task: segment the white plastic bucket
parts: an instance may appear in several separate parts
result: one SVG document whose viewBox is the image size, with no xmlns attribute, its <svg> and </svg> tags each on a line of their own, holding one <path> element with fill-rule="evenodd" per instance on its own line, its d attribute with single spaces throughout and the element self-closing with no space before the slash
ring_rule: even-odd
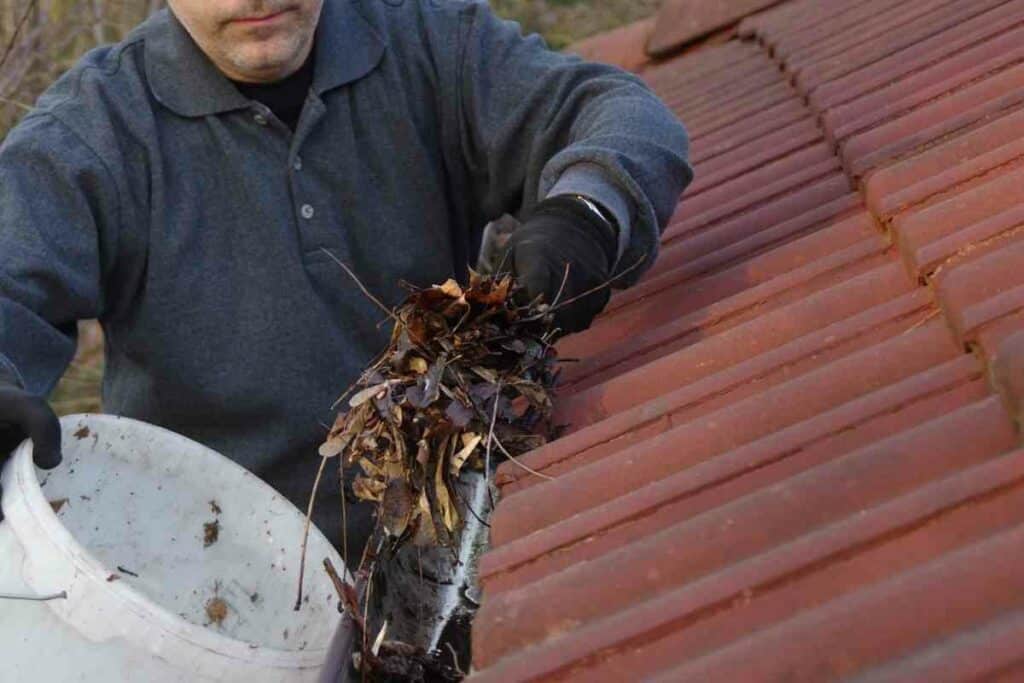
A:
<svg viewBox="0 0 1024 683">
<path fill-rule="evenodd" d="M 343 573 L 342 559 L 315 527 L 309 537 L 302 609 L 294 612 L 304 514 L 255 476 L 215 452 L 177 434 L 132 419 L 80 414 L 62 419 L 64 462 L 46 473 L 33 466 L 29 441 L 21 445 L 4 468 L 2 477 L 4 522 L 0 526 L 0 593 L 43 595 L 66 591 L 67 598 L 43 602 L 0 600 L 0 681 L 144 681 L 148 683 L 207 681 L 315 681 L 340 618 L 335 592 L 321 565 L 326 556 Z"/>
</svg>

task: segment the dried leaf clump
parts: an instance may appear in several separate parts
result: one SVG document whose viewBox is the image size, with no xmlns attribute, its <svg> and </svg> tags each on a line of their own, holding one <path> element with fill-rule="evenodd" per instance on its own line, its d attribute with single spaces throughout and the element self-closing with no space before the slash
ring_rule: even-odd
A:
<svg viewBox="0 0 1024 683">
<path fill-rule="evenodd" d="M 556 364 L 547 306 L 536 301 L 521 306 L 512 277 L 486 278 L 473 273 L 466 289 L 451 279 L 439 286 L 412 290 L 405 303 L 391 313 L 395 323 L 389 346 L 349 392 L 348 410 L 339 415 L 319 453 L 325 457 L 342 456 L 343 468 L 359 467 L 352 491 L 359 499 L 378 502 L 383 530 L 390 538 L 423 546 L 453 546 L 461 523 L 454 482 L 465 468 L 484 469 L 491 457 L 511 458 L 544 444 L 552 409 L 549 391 L 555 382 Z"/>
</svg>

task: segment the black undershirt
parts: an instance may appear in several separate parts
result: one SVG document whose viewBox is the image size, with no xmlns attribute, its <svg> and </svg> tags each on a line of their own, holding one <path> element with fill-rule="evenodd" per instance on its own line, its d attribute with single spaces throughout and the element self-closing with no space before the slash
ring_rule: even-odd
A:
<svg viewBox="0 0 1024 683">
<path fill-rule="evenodd" d="M 312 49 L 304 64 L 293 74 L 277 82 L 257 84 L 231 81 L 243 95 L 268 107 L 278 119 L 294 130 L 297 124 L 313 80 L 314 68 L 313 50 Z"/>
</svg>

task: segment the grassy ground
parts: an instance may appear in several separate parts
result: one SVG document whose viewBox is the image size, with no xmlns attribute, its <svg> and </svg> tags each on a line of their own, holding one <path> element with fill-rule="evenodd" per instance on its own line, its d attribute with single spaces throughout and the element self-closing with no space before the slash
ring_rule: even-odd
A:
<svg viewBox="0 0 1024 683">
<path fill-rule="evenodd" d="M 656 10 L 661 0 L 492 0 L 492 5 L 499 14 L 520 22 L 526 32 L 540 32 L 553 48 L 560 49 L 575 41 L 650 15 Z M 99 391 L 103 365 L 102 336 L 97 325 L 91 321 L 80 324 L 80 340 L 78 354 L 50 400 L 60 414 L 100 411 Z M 30 90 L 45 86 L 37 82 L 28 92 L 16 92 L 11 99 L 27 102 L 33 101 L 38 93 Z M 0 119 L 0 141 L 6 132 L 2 124 L 11 122 Z M 92 46 L 87 41 L 81 44 L 81 52 Z M 73 63 L 74 54 L 66 62 Z"/>
</svg>

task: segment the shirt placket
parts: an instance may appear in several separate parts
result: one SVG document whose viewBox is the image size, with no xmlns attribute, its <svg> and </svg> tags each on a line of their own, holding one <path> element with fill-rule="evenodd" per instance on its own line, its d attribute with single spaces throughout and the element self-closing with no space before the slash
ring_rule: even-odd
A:
<svg viewBox="0 0 1024 683">
<path fill-rule="evenodd" d="M 324 199 L 312 174 L 313 170 L 302 156 L 303 146 L 314 127 L 325 114 L 326 109 L 321 99 L 311 92 L 305 103 L 294 133 L 290 135 L 290 144 L 287 161 L 287 174 L 295 218 L 299 231 L 299 236 L 304 252 L 308 253 L 329 243 L 327 237 L 329 212 L 326 206 L 318 206 Z"/>
<path fill-rule="evenodd" d="M 307 102 L 295 132 L 276 117 L 270 108 L 259 102 L 254 102 L 252 118 L 256 125 L 266 129 L 268 135 L 282 135 L 287 142 L 287 175 L 292 203 L 292 210 L 304 250 L 320 242 L 319 235 L 321 228 L 316 222 L 319 218 L 312 182 L 307 182 L 303 176 L 305 165 L 300 152 L 302 143 L 308 136 L 309 129 L 323 115 L 323 106 L 318 98 L 311 97 Z"/>
</svg>

